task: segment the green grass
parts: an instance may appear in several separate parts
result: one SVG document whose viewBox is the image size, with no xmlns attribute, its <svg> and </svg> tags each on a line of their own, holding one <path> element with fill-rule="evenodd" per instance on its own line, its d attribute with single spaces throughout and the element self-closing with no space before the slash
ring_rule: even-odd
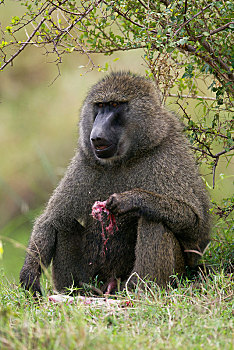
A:
<svg viewBox="0 0 234 350">
<path fill-rule="evenodd" d="M 169 287 L 165 289 L 160 288 L 153 282 L 144 285 L 143 291 L 138 290 L 133 293 L 118 293 L 117 300 L 127 301 L 131 300 L 131 305 L 126 306 L 125 301 L 122 306 L 116 304 L 111 306 L 106 305 L 98 306 L 85 305 L 77 300 L 72 304 L 63 303 L 56 304 L 49 301 L 47 296 L 53 293 L 50 281 L 44 277 L 42 283 L 46 295 L 39 300 L 34 300 L 30 294 L 21 289 L 18 285 L 7 279 L 2 270 L 0 278 L 0 349 L 28 349 L 59 349 L 171 349 L 233 349 L 233 318 L 232 302 L 233 296 L 232 251 L 232 229 L 231 220 L 219 221 L 215 229 L 214 238 L 204 257 L 203 262 L 211 265 L 217 270 L 207 275 L 201 272 L 193 278 L 178 281 L 176 288 Z"/>
<path fill-rule="evenodd" d="M 8 283 L 3 275 L 1 279 L 0 290 L 0 349 L 7 349 L 100 349 L 232 349 L 232 306 L 233 284 L 231 276 L 220 272 L 210 278 L 203 276 L 199 282 L 185 281 L 179 284 L 177 288 L 165 290 L 158 288 L 154 283 L 150 285 L 151 291 L 131 294 L 132 306 L 122 307 L 115 305 L 111 307 L 103 307 L 86 306 L 78 301 L 71 305 L 66 303 L 56 304 L 49 302 L 46 296 L 37 302 L 20 288 Z M 129 296 L 122 295 L 117 298 L 129 300 Z"/>
</svg>

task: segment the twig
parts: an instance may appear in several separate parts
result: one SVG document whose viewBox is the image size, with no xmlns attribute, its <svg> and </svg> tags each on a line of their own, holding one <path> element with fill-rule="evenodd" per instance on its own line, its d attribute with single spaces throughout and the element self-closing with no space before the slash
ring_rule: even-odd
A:
<svg viewBox="0 0 234 350">
<path fill-rule="evenodd" d="M 189 95 L 181 95 L 169 93 L 168 96 L 169 97 L 185 98 L 198 99 L 209 100 L 216 101 L 216 98 L 207 96 Z"/>
<path fill-rule="evenodd" d="M 89 7 L 84 13 L 80 15 L 80 17 L 72 23 L 68 27 L 63 30 L 63 34 L 60 36 L 59 37 L 58 43 L 59 41 L 60 40 L 61 40 L 63 36 L 64 36 L 68 33 L 69 33 L 70 30 L 73 29 L 74 26 L 79 22 L 94 9 L 94 5 L 93 5 Z M 95 6 L 96 6 L 102 1 L 100 0 L 96 2 Z"/>
<path fill-rule="evenodd" d="M 138 1 L 146 10 L 150 9 L 142 2 L 144 1 L 138 0 Z"/>
<path fill-rule="evenodd" d="M 195 15 L 191 18 L 182 24 L 176 31 L 173 36 L 173 37 L 177 35 L 184 26 L 185 26 L 194 19 L 207 9 L 213 4 L 210 4 L 205 7 L 205 8 L 200 11 Z"/>
<path fill-rule="evenodd" d="M 10 57 L 0 68 L 0 70 L 2 70 L 10 63 L 25 49 L 28 44 L 26 43 L 24 43 L 15 54 Z M 29 37 L 28 40 L 29 41 L 33 38 L 36 33 L 41 26 L 46 20 L 45 16 L 39 23 L 35 29 Z M 48 16 L 50 16 L 56 9 L 56 7 L 54 7 L 48 12 Z M 64 0 L 62 3 L 66 2 L 66 0 Z"/>
<path fill-rule="evenodd" d="M 64 29 L 58 38 L 56 45 L 60 41 L 63 37 L 65 35 L 80 21 L 88 14 L 93 10 L 94 6 L 94 5 L 92 5 L 75 21 L 69 25 L 66 29 Z M 18 56 L 25 48 L 28 44 L 25 42 L 14 55 L 11 56 L 0 68 L 1 71 Z M 45 16 L 36 27 L 32 33 L 28 38 L 28 43 L 32 39 L 41 26 L 47 19 Z M 50 16 L 57 8 L 55 5 L 48 13 L 48 16 Z M 60 5 L 64 4 L 67 0 L 65 0 L 61 2 Z M 100 0 L 96 2 L 96 6 L 102 1 Z"/>
<path fill-rule="evenodd" d="M 197 254 L 201 256 L 203 256 L 203 253 L 200 252 L 196 250 L 184 250 L 184 252 L 189 253 L 193 253 Z"/>
<path fill-rule="evenodd" d="M 229 152 L 230 151 L 234 149 L 234 146 L 231 147 L 227 150 L 225 150 L 221 151 L 213 156 L 215 158 L 214 165 L 212 170 L 213 174 L 213 190 L 215 186 L 215 176 L 216 170 L 220 156 L 224 154 Z"/>
<path fill-rule="evenodd" d="M 82 14 L 83 13 L 78 13 L 67 10 L 60 6 L 62 5 L 60 2 L 60 5 L 54 4 L 52 0 L 48 0 L 48 1 L 62 11 L 71 15 L 77 16 L 81 16 Z"/>
<path fill-rule="evenodd" d="M 190 127 L 192 128 L 188 128 L 188 130 L 191 130 L 207 134 L 210 134 L 216 137 L 217 136 L 222 137 L 220 138 L 228 139 L 228 137 L 222 134 L 218 133 L 215 132 L 215 131 L 203 129 L 204 128 Z"/>
<path fill-rule="evenodd" d="M 50 87 L 59 77 L 60 75 L 61 77 L 61 73 L 59 65 L 60 64 L 62 63 L 62 60 L 60 55 L 58 51 L 55 43 L 53 39 L 53 41 L 54 49 L 56 53 L 58 58 L 58 62 L 56 63 L 58 71 L 58 74 L 57 75 L 49 85 Z"/>
<path fill-rule="evenodd" d="M 217 157 L 214 162 L 214 165 L 212 170 L 213 176 L 213 190 L 215 186 L 215 177 L 216 169 L 218 162 L 219 158 Z"/>
<path fill-rule="evenodd" d="M 228 78 L 232 81 L 234 81 L 234 76 L 231 72 L 228 65 L 216 54 L 209 43 L 205 40 L 199 39 L 200 44 L 209 52 L 214 61 L 218 63 L 226 72 L 225 72 L 228 76 Z"/>
<path fill-rule="evenodd" d="M 14 34 L 18 31 L 20 30 L 32 22 L 35 21 L 35 20 L 40 14 L 44 12 L 49 5 L 48 3 L 43 9 L 43 5 L 40 11 L 31 19 L 26 22 L 28 23 L 25 23 L 21 26 L 14 30 Z"/>
<path fill-rule="evenodd" d="M 229 149 L 221 151 L 213 156 L 215 157 L 216 158 L 217 158 L 224 154 L 229 152 L 234 149 L 234 146 L 231 146 Z"/>
<path fill-rule="evenodd" d="M 228 23 L 210 32 L 209 31 L 209 35 L 212 35 L 217 33 L 225 29 L 231 25 L 232 24 L 234 24 L 234 22 L 232 21 Z M 196 38 L 200 38 L 204 36 L 205 35 L 200 35 Z"/>
<path fill-rule="evenodd" d="M 187 0 L 185 0 L 184 11 L 184 16 L 186 14 L 187 10 Z M 184 23 L 185 21 L 185 16 L 184 18 Z"/>
<path fill-rule="evenodd" d="M 144 25 L 142 25 L 134 21 L 124 13 L 116 7 L 114 5 L 113 8 L 115 11 L 116 12 L 122 17 L 126 20 L 135 25 L 141 28 L 144 28 Z M 102 1 L 107 5 L 108 5 L 108 2 L 106 1 Z M 151 30 L 151 32 L 155 32 L 155 30 Z"/>
<path fill-rule="evenodd" d="M 210 154 L 203 149 L 198 148 L 193 146 L 190 146 L 190 148 L 196 151 L 200 152 L 205 155 L 210 156 L 212 156 Z"/>
<path fill-rule="evenodd" d="M 126 282 L 125 286 L 127 295 L 128 295 L 128 297 L 131 301 L 131 299 L 128 289 L 128 284 L 131 278 L 135 275 L 143 284 L 146 288 L 147 289 L 148 289 L 151 295 L 154 299 L 155 301 L 155 296 L 151 289 L 150 288 L 144 280 L 139 276 L 137 272 L 133 272 L 129 277 L 127 281 Z"/>
</svg>

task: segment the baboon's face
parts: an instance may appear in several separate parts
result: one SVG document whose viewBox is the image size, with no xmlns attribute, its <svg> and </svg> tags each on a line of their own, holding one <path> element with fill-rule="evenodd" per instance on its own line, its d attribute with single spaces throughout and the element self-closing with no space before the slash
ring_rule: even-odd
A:
<svg viewBox="0 0 234 350">
<path fill-rule="evenodd" d="M 94 104 L 93 124 L 90 136 L 90 140 L 91 146 L 95 156 L 99 159 L 106 159 L 106 160 L 122 156 L 125 146 L 124 128 L 126 121 L 125 115 L 127 111 L 128 105 L 126 102 L 118 102 L 116 101 L 104 102 L 101 101 Z"/>
<path fill-rule="evenodd" d="M 158 145 L 167 134 L 167 123 L 164 119 L 158 94 L 154 86 L 145 78 L 136 76 L 129 73 L 112 73 L 93 86 L 86 98 L 81 112 L 79 145 L 90 161 L 91 159 L 103 164 L 111 165 L 115 163 L 124 162 L 138 155 L 142 155 L 148 150 Z"/>
</svg>

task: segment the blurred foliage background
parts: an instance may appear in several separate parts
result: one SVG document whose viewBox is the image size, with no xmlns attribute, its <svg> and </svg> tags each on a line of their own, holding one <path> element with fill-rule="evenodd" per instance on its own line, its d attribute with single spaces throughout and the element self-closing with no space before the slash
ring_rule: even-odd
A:
<svg viewBox="0 0 234 350">
<path fill-rule="evenodd" d="M 145 74 L 148 69 L 143 48 L 128 52 L 117 52 L 110 56 L 100 54 L 91 56 L 95 66 L 99 65 L 105 69 L 92 69 L 87 73 L 88 57 L 74 52 L 63 57 L 63 63 L 60 67 L 61 74 L 58 78 L 57 66 L 45 55 L 43 50 L 32 46 L 26 49 L 14 62 L 13 66 L 9 66 L 0 73 L 0 226 L 0 238 L 3 243 L 4 254 L 0 262 L 0 267 L 3 267 L 8 278 L 18 281 L 18 275 L 22 265 L 25 254 L 25 249 L 35 217 L 42 211 L 45 204 L 56 185 L 63 174 L 75 150 L 79 131 L 77 126 L 80 106 L 89 88 L 108 71 L 114 70 L 130 70 L 136 73 Z M 232 189 L 234 166 L 227 158 L 223 157 L 219 160 L 216 172 L 216 182 L 214 190 L 212 186 L 212 171 L 206 163 L 201 164 L 201 172 L 210 194 L 211 198 L 218 202 L 230 196 Z M 0 9 L 0 21 L 4 29 L 9 22 L 12 15 L 21 14 L 22 10 L 19 4 L 14 1 L 7 1 Z M 185 102 L 187 113 L 193 115 L 193 119 L 197 120 L 204 107 L 195 100 L 191 99 Z M 169 109 L 181 115 L 181 109 L 175 97 L 167 97 L 166 104 Z M 215 98 L 215 93 L 208 89 L 204 81 L 200 79 L 198 88 L 203 94 Z M 176 95 L 177 89 L 172 90 Z"/>
</svg>

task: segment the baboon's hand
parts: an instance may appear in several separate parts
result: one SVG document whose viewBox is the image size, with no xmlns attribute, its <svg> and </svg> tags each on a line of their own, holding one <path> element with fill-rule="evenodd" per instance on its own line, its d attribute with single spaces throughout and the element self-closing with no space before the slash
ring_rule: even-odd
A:
<svg viewBox="0 0 234 350">
<path fill-rule="evenodd" d="M 21 286 L 25 288 L 27 290 L 31 291 L 34 296 L 36 296 L 37 292 L 40 295 L 42 295 L 42 291 L 41 290 L 39 276 L 34 276 L 34 274 L 29 271 L 25 271 L 27 270 L 23 268 L 21 271 L 20 276 L 20 280 Z"/>
<path fill-rule="evenodd" d="M 115 193 L 109 197 L 106 203 L 106 207 L 112 214 L 117 215 L 121 215 L 130 212 L 137 211 L 138 209 L 137 205 L 136 204 L 136 196 L 132 194 L 132 191 L 129 191 L 118 194 Z"/>
</svg>

